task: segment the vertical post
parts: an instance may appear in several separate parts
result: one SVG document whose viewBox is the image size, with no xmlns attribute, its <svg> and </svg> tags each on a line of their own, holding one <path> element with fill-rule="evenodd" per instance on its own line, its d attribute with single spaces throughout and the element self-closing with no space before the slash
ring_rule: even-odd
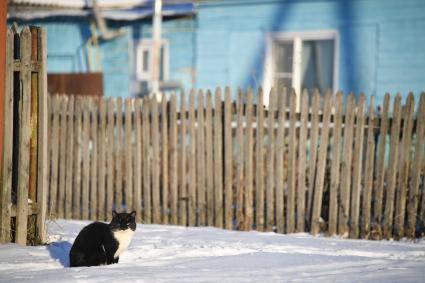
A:
<svg viewBox="0 0 425 283">
<path fill-rule="evenodd" d="M 161 13 L 162 7 L 162 0 L 155 0 L 154 9 L 153 23 L 152 46 L 152 85 L 151 94 L 158 96 L 159 90 L 159 85 L 160 65 L 161 35 L 162 17 Z"/>
<path fill-rule="evenodd" d="M 47 125 L 49 116 L 47 102 L 47 35 L 45 29 L 41 29 L 38 34 L 39 48 L 41 45 L 41 51 L 39 50 L 38 54 L 41 61 L 41 68 L 38 75 L 38 94 L 39 92 L 38 100 L 39 111 L 38 132 L 39 139 L 38 148 L 38 166 L 37 201 L 39 206 L 39 210 L 37 216 L 37 224 L 38 234 L 42 242 L 45 242 L 46 238 L 45 222 L 47 206 L 47 174 L 48 170 L 47 157 L 47 130 L 48 132 Z"/>
</svg>

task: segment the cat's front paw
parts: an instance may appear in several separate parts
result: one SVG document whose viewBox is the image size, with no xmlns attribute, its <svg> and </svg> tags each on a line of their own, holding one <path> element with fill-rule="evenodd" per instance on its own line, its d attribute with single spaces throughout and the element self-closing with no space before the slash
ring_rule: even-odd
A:
<svg viewBox="0 0 425 283">
<path fill-rule="evenodd" d="M 117 258 L 114 258 L 113 263 L 116 264 L 119 262 L 119 257 L 115 257 Z"/>
</svg>

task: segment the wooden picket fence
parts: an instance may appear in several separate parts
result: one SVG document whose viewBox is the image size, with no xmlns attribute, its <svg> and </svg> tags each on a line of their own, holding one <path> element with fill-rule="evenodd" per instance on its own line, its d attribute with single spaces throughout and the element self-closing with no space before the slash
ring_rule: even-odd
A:
<svg viewBox="0 0 425 283">
<path fill-rule="evenodd" d="M 48 186 L 47 133 L 48 112 L 47 103 L 47 54 L 46 33 L 44 29 L 36 27 L 24 27 L 20 33 L 15 25 L 7 30 L 6 47 L 6 67 L 4 116 L 4 141 L 0 193 L 0 242 L 9 242 L 13 240 L 20 245 L 44 243 L 45 238 L 45 224 Z"/>
<path fill-rule="evenodd" d="M 268 108 L 263 105 L 263 91 L 259 89 L 255 97 L 251 89 L 244 93 L 237 91 L 233 102 L 231 90 L 226 87 L 224 96 L 218 87 L 213 95 L 210 91 L 179 95 L 179 102 L 174 94 L 160 102 L 155 99 L 112 99 L 57 95 L 50 97 L 50 160 L 49 213 L 51 217 L 100 220 L 110 220 L 112 210 L 136 210 L 138 222 L 196 226 L 214 226 L 229 229 L 269 231 L 288 233 L 309 231 L 313 234 L 324 233 L 354 238 L 378 239 L 385 238 L 418 237 L 424 228 L 425 205 L 424 188 L 424 153 L 425 95 L 421 94 L 419 104 L 415 107 L 415 96 L 410 93 L 403 107 L 400 95 L 395 96 L 392 104 L 387 93 L 378 113 L 372 96 L 367 107 L 364 96 L 336 94 L 303 93 L 298 104 L 296 94 L 270 91 Z"/>
</svg>

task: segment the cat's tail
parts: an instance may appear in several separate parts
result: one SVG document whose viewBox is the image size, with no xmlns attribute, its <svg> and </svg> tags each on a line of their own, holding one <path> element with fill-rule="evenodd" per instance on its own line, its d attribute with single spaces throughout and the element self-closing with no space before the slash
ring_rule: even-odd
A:
<svg viewBox="0 0 425 283">
<path fill-rule="evenodd" d="M 105 252 L 98 252 L 87 255 L 83 253 L 79 252 L 71 252 L 70 255 L 70 266 L 72 267 L 85 266 L 93 266 L 106 265 L 107 261 L 107 258 Z"/>
</svg>

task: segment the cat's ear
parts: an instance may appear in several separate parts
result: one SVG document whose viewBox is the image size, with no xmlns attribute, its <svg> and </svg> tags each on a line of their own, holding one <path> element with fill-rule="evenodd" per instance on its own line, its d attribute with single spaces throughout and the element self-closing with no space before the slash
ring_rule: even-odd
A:
<svg viewBox="0 0 425 283">
<path fill-rule="evenodd" d="M 130 214 L 131 217 L 135 218 L 136 214 L 136 211 L 132 211 Z"/>
<path fill-rule="evenodd" d="M 114 210 L 113 209 L 112 214 L 113 218 L 117 217 L 118 215 L 118 213 Z"/>
</svg>

